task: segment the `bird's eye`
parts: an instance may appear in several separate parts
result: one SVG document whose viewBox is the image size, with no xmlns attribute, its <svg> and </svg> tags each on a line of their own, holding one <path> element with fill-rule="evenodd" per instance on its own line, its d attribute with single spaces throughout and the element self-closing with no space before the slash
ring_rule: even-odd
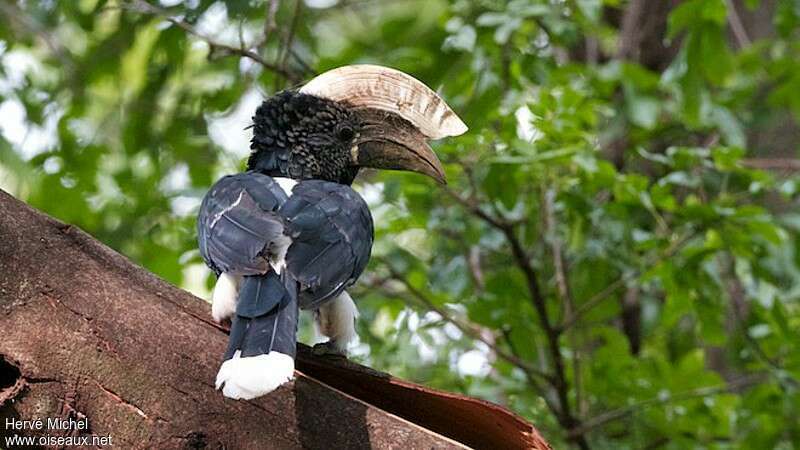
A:
<svg viewBox="0 0 800 450">
<path fill-rule="evenodd" d="M 347 126 L 342 126 L 338 131 L 338 138 L 342 141 L 350 141 L 354 136 L 354 131 L 351 127 Z"/>
</svg>

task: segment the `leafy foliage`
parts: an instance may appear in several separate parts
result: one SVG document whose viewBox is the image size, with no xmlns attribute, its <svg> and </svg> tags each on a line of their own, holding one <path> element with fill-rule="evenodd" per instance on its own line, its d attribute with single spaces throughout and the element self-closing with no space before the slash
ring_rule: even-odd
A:
<svg viewBox="0 0 800 450">
<path fill-rule="evenodd" d="M 800 269 L 798 181 L 791 172 L 758 170 L 765 157 L 793 165 L 800 139 L 800 6 L 794 1 L 687 0 L 672 8 L 664 2 L 580 0 L 340 1 L 222 1 L 162 2 L 87 0 L 71 2 L 0 3 L 0 185 L 38 208 L 82 228 L 164 278 L 203 294 L 212 281 L 195 251 L 194 214 L 205 189 L 220 175 L 241 169 L 247 151 L 248 117 L 259 98 L 338 65 L 368 62 L 398 67 L 439 89 L 472 130 L 464 136 L 436 144 L 452 184 L 435 189 L 426 178 L 404 173 L 365 173 L 358 184 L 373 207 L 377 239 L 371 268 L 355 291 L 361 309 L 359 359 L 403 377 L 503 403 L 535 422 L 557 449 L 569 444 L 584 448 L 795 448 L 800 445 Z M 636 21 L 636 7 L 650 19 Z"/>
</svg>

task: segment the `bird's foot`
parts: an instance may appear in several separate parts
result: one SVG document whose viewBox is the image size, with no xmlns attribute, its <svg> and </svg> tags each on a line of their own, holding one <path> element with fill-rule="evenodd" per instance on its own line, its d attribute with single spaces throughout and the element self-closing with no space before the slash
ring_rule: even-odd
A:
<svg viewBox="0 0 800 450">
<path fill-rule="evenodd" d="M 346 349 L 347 345 L 346 343 L 343 345 L 335 340 L 332 339 L 326 342 L 319 343 L 314 345 L 312 349 L 312 353 L 317 356 L 330 356 L 347 357 L 347 353 Z"/>
</svg>

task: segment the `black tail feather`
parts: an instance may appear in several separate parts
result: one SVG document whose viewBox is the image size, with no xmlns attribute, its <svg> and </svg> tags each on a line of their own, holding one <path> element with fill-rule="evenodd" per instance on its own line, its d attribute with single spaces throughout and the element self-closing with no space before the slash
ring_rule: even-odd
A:
<svg viewBox="0 0 800 450">
<path fill-rule="evenodd" d="M 296 282 L 287 275 L 279 276 L 273 270 L 263 275 L 245 277 L 239 295 L 239 302 L 236 313 L 233 317 L 228 347 L 223 360 L 231 359 L 237 351 L 241 351 L 241 357 L 257 356 L 274 351 L 289 355 L 294 358 L 296 351 L 296 338 L 298 318 L 298 308 Z"/>
</svg>

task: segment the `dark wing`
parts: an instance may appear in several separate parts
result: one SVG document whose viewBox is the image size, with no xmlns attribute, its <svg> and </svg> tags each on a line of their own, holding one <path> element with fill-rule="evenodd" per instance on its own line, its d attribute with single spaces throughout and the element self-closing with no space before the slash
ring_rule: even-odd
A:
<svg viewBox="0 0 800 450">
<path fill-rule="evenodd" d="M 278 211 L 286 223 L 286 233 L 293 240 L 286 257 L 287 270 L 300 282 L 299 304 L 302 309 L 315 308 L 322 303 L 336 296 L 355 281 L 367 265 L 373 241 L 373 224 L 369 210 L 364 200 L 349 186 L 320 180 L 300 181 L 294 188 L 292 195 Z"/>
<path fill-rule="evenodd" d="M 267 271 L 269 267 L 264 251 L 277 242 L 285 238 L 283 234 L 283 223 L 276 211 L 287 199 L 286 193 L 271 177 L 253 172 L 248 172 L 223 177 L 211 188 L 202 201 L 197 224 L 199 246 L 201 255 L 210 268 L 217 273 L 228 272 L 239 275 L 250 275 L 261 274 Z"/>
</svg>

